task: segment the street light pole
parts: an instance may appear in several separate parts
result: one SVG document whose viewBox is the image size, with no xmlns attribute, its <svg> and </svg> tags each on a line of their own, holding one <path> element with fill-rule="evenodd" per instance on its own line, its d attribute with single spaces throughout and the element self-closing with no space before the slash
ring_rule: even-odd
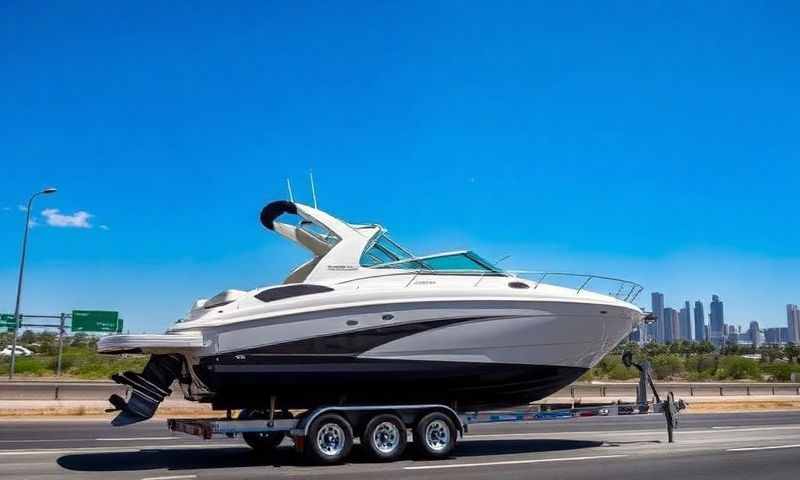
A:
<svg viewBox="0 0 800 480">
<path fill-rule="evenodd" d="M 18 330 L 20 325 L 20 304 L 23 282 L 24 267 L 26 255 L 27 241 L 33 200 L 40 194 L 49 194 L 57 192 L 55 188 L 49 187 L 32 195 L 27 204 L 25 227 L 24 231 L 20 264 L 14 318 L 14 333 L 12 339 L 11 361 L 9 373 L 9 379 L 13 379 L 14 373 Z"/>
</svg>

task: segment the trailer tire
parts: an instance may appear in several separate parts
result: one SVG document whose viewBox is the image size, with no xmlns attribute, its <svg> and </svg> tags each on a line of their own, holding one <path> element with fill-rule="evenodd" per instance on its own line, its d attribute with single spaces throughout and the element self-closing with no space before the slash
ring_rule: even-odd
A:
<svg viewBox="0 0 800 480">
<path fill-rule="evenodd" d="M 247 432 L 242 434 L 244 441 L 255 451 L 261 453 L 269 453 L 279 446 L 285 437 L 285 432 Z M 269 414 L 261 410 L 249 409 L 244 409 L 239 414 L 238 418 L 243 420 L 260 419 L 269 419 Z M 285 416 L 279 413 L 274 416 L 275 419 L 291 418 L 291 414 Z"/>
<path fill-rule="evenodd" d="M 342 416 L 335 414 L 322 414 L 310 423 L 305 440 L 304 453 L 311 463 L 327 465 L 342 462 L 349 454 L 353 445 L 353 431 L 349 422 Z"/>
<path fill-rule="evenodd" d="M 402 455 L 405 450 L 407 441 L 407 432 L 406 427 L 402 420 L 397 416 L 392 414 L 378 414 L 371 419 L 367 424 L 361 437 L 361 444 L 365 446 L 372 457 L 376 460 L 386 462 L 396 460 Z"/>
<path fill-rule="evenodd" d="M 434 412 L 426 415 L 418 422 L 414 430 L 414 438 L 416 446 L 420 453 L 426 457 L 436 459 L 448 457 L 454 448 L 456 443 L 458 432 L 453 422 L 449 416 L 440 412 Z"/>
</svg>

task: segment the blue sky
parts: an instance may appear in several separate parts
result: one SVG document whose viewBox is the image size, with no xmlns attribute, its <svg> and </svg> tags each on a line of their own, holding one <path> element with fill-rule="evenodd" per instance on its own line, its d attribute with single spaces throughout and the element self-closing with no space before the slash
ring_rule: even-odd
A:
<svg viewBox="0 0 800 480">
<path fill-rule="evenodd" d="M 796 2 L 542 2 L 466 2 L 154 2 L 143 6 L 132 2 L 4 3 L 0 8 L 0 158 L 0 310 L 12 311 L 23 214 L 18 208 L 35 189 L 54 184 L 60 193 L 36 201 L 23 311 L 47 314 L 74 308 L 119 309 L 133 331 L 163 330 L 195 300 L 226 288 L 250 288 L 279 281 L 305 254 L 263 230 L 256 219 L 264 202 L 285 197 L 285 177 L 294 178 L 297 197 L 309 199 L 306 172 L 313 167 L 322 208 L 353 222 L 378 221 L 417 253 L 470 246 L 489 259 L 511 254 L 507 267 L 600 273 L 632 279 L 666 294 L 668 306 L 720 294 L 730 322 L 785 326 L 785 303 L 800 303 L 800 225 L 796 218 L 800 187 L 800 73 Z"/>
</svg>

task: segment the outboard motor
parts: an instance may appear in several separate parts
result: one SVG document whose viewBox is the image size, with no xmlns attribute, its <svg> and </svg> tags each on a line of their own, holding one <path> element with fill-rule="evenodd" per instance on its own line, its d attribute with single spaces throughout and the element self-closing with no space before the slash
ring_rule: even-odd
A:
<svg viewBox="0 0 800 480">
<path fill-rule="evenodd" d="M 182 357 L 178 355 L 152 355 L 141 374 L 130 371 L 126 371 L 120 374 L 115 374 L 111 377 L 115 382 L 130 388 L 127 402 L 121 395 L 113 394 L 109 397 L 109 402 L 116 408 L 105 410 L 108 412 L 121 411 L 111 422 L 113 426 L 125 426 L 151 418 L 164 398 L 172 393 L 170 387 L 180 374 L 183 361 Z"/>
</svg>

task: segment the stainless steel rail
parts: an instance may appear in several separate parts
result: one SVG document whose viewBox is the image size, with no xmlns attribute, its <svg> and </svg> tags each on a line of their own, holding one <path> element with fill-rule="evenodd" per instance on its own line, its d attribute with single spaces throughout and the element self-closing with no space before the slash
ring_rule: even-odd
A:
<svg viewBox="0 0 800 480">
<path fill-rule="evenodd" d="M 585 289 L 589 290 L 589 284 L 594 280 L 602 280 L 609 281 L 614 283 L 612 290 L 606 294 L 610 296 L 628 302 L 633 302 L 643 290 L 644 287 L 637 283 L 627 280 L 612 277 L 590 274 L 580 274 L 564 272 L 517 271 L 511 271 L 512 274 L 523 276 L 532 275 L 537 276 L 534 289 L 538 288 L 544 281 L 547 277 L 566 277 L 578 279 L 582 282 L 576 289 L 576 295 Z"/>
<path fill-rule="evenodd" d="M 498 276 L 513 278 L 522 276 L 533 275 L 538 277 L 535 281 L 534 289 L 538 288 L 546 278 L 559 276 L 580 279 L 581 283 L 579 287 L 575 288 L 577 294 L 584 290 L 590 290 L 589 286 L 590 282 L 603 280 L 614 282 L 613 289 L 605 294 L 627 302 L 633 302 L 642 291 L 644 287 L 634 282 L 618 278 L 589 274 L 581 274 L 561 272 L 513 271 L 497 272 L 489 272 L 481 270 L 407 270 L 407 271 L 357 277 L 338 282 L 338 284 L 344 284 L 366 279 L 397 276 L 411 276 L 410 280 L 406 283 L 406 287 L 410 287 L 419 276 L 434 275 L 475 276 L 479 277 L 474 286 L 477 287 L 485 277 Z"/>
</svg>

